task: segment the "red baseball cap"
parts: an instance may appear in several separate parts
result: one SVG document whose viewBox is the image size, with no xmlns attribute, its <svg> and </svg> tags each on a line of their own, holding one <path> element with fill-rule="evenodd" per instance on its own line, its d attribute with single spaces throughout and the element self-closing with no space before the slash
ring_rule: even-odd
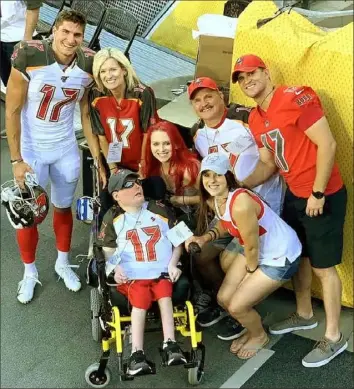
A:
<svg viewBox="0 0 354 389">
<path fill-rule="evenodd" d="M 261 58 L 255 55 L 250 54 L 239 57 L 236 61 L 232 75 L 232 81 L 233 83 L 237 83 L 238 79 L 238 74 L 241 72 L 252 72 L 258 68 L 262 68 L 266 69 L 267 67 Z"/>
<path fill-rule="evenodd" d="M 218 90 L 218 87 L 215 81 L 208 77 L 199 77 L 191 82 L 188 88 L 189 99 L 192 99 L 192 97 L 195 91 L 202 88 L 208 88 L 214 90 Z"/>
</svg>

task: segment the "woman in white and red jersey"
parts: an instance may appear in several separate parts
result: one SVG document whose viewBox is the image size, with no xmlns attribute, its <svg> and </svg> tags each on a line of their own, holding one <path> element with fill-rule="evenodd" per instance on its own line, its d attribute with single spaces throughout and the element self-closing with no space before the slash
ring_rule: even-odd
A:
<svg viewBox="0 0 354 389">
<path fill-rule="evenodd" d="M 196 242 L 201 246 L 208 242 L 219 238 L 228 233 L 237 238 L 244 249 L 244 253 L 221 257 L 221 266 L 226 274 L 217 296 L 218 303 L 245 328 L 244 334 L 232 343 L 230 351 L 242 359 L 249 359 L 268 343 L 269 339 L 262 325 L 260 316 L 253 307 L 271 293 L 281 286 L 285 281 L 289 280 L 298 269 L 301 250 L 301 244 L 294 230 L 289 226 L 255 193 L 250 190 L 239 187 L 234 178 L 228 158 L 223 153 L 212 153 L 202 160 L 200 187 L 201 200 L 199 216 L 202 221 L 207 198 L 212 196 L 219 221 L 214 227 L 201 236 L 192 236 L 186 243 L 187 250 L 190 242 Z"/>
</svg>

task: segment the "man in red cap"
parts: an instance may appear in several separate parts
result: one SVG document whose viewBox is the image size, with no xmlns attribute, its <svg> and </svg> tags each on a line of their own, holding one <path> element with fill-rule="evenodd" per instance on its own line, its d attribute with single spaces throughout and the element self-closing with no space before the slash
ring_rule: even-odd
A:
<svg viewBox="0 0 354 389">
<path fill-rule="evenodd" d="M 319 98 L 313 89 L 307 86 L 275 87 L 270 79 L 270 73 L 262 59 L 254 55 L 243 55 L 236 62 L 232 76 L 233 83 L 237 82 L 246 96 L 253 98 L 257 106 L 251 113 L 249 119 L 250 129 L 259 147 L 263 151 L 260 156 L 266 164 L 277 166 L 288 187 L 285 195 L 283 217 L 287 223 L 295 229 L 303 245 L 303 259 L 299 272 L 293 280 L 298 310 L 287 319 L 270 327 L 270 332 L 274 334 L 282 334 L 301 329 L 310 329 L 316 327 L 318 323 L 313 313 L 311 298 L 312 269 L 321 282 L 326 318 L 325 336 L 310 353 L 305 356 L 301 363 L 306 367 L 316 367 L 324 365 L 347 348 L 347 342 L 339 328 L 342 285 L 335 266 L 341 263 L 343 244 L 343 229 L 346 210 L 347 194 L 335 158 L 336 145 Z M 248 180 L 248 184 L 259 185 L 266 176 L 260 165 Z"/>
<path fill-rule="evenodd" d="M 248 117 L 251 109 L 238 104 L 233 104 L 227 107 L 224 101 L 224 97 L 215 81 L 207 77 L 201 77 L 196 79 L 189 85 L 188 92 L 191 103 L 200 120 L 192 129 L 195 148 L 202 158 L 211 153 L 218 152 L 225 153 L 229 158 L 237 181 L 245 181 L 259 163 L 259 153 L 258 148 L 248 128 Z M 224 276 L 217 259 L 219 255 L 235 256 L 241 248 L 237 241 L 231 238 L 221 239 L 203 247 L 201 255 L 196 262 L 205 283 L 212 289 L 217 292 L 223 280 Z M 253 189 L 267 201 L 276 213 L 280 214 L 282 199 L 282 182 L 278 174 L 274 174 L 265 183 Z M 224 314 L 220 307 L 216 305 L 198 315 L 198 321 L 201 326 L 210 326 L 223 318 Z M 234 319 L 227 319 L 217 336 L 224 341 L 234 339 L 242 335 L 242 327 L 235 325 Z M 271 166 L 272 172 L 276 170 Z M 213 204 L 209 205 L 213 208 Z"/>
</svg>

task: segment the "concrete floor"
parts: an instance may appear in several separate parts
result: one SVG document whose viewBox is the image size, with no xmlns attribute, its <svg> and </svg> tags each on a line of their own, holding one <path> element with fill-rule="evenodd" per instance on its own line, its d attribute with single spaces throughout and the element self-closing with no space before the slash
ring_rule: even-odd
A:
<svg viewBox="0 0 354 389">
<path fill-rule="evenodd" d="M 58 282 L 54 272 L 56 253 L 50 213 L 40 228 L 40 240 L 37 261 L 41 286 L 37 286 L 34 300 L 29 305 L 21 305 L 16 298 L 17 284 L 22 279 L 23 267 L 18 254 L 14 231 L 7 219 L 4 210 L 1 206 L 1 388 L 88 388 L 84 376 L 86 368 L 99 359 L 100 346 L 91 339 L 89 300 L 89 288 L 83 283 L 83 288 L 79 293 L 68 292 L 62 281 Z M 203 336 L 206 352 L 205 379 L 200 386 L 204 388 L 229 387 L 239 387 L 274 354 L 272 347 L 281 337 L 272 335 L 270 344 L 253 360 L 246 362 L 239 360 L 229 353 L 229 342 L 220 341 L 216 337 L 218 325 L 204 331 Z M 183 367 L 163 368 L 159 366 L 160 357 L 157 349 L 161 340 L 161 333 L 147 333 L 146 338 L 146 349 L 150 359 L 157 363 L 158 375 L 140 377 L 131 382 L 119 382 L 116 359 L 112 356 L 109 363 L 113 376 L 109 387 L 128 388 L 140 387 L 175 388 L 188 388 L 187 372 Z M 295 307 L 293 293 L 282 288 L 257 307 L 266 324 L 273 322 L 280 316 L 292 311 Z M 89 226 L 75 221 L 71 258 L 74 264 L 76 254 L 86 253 L 88 242 Z M 6 140 L 1 139 L 1 184 L 12 177 L 8 148 Z M 350 338 L 350 351 L 353 352 L 353 309 L 344 308 L 341 320 L 342 332 Z M 324 316 L 322 302 L 315 300 L 315 310 L 320 320 L 320 324 L 315 330 L 303 331 L 298 334 L 317 340 L 323 335 Z M 77 272 L 83 281 L 87 263 L 83 262 Z M 321 382 L 321 369 L 318 369 L 318 387 L 326 388 L 326 382 Z M 4 129 L 3 114 L 3 103 L 1 103 L 1 130 Z M 310 350 L 299 350 L 298 356 L 299 360 Z M 188 345 L 188 339 L 180 338 L 184 345 Z M 348 369 L 353 369 L 352 365 L 348 364 Z M 77 195 L 80 196 L 80 183 Z"/>
</svg>

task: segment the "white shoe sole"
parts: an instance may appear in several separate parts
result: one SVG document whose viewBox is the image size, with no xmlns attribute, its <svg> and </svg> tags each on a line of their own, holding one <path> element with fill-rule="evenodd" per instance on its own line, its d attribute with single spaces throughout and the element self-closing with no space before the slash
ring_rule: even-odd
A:
<svg viewBox="0 0 354 389">
<path fill-rule="evenodd" d="M 245 327 L 240 333 L 232 335 L 228 337 L 223 337 L 219 335 L 216 336 L 221 340 L 228 341 L 228 340 L 232 340 L 236 339 L 240 337 L 245 333 L 247 332 L 247 330 Z"/>
<path fill-rule="evenodd" d="M 275 335 L 279 335 L 288 333 L 299 330 L 309 330 L 317 327 L 318 326 L 318 322 L 315 323 L 311 325 L 305 326 L 292 327 L 280 330 L 273 330 L 269 328 L 269 333 Z"/>
<path fill-rule="evenodd" d="M 79 287 L 77 288 L 70 288 L 65 282 L 63 277 L 55 270 L 55 272 L 60 279 L 61 280 L 62 280 L 64 284 L 67 289 L 73 292 L 77 292 L 82 288 L 81 281 Z"/>
<path fill-rule="evenodd" d="M 25 305 L 32 301 L 33 297 L 31 299 L 22 301 L 17 297 L 17 299 L 20 303 Z"/>
<path fill-rule="evenodd" d="M 347 349 L 348 345 L 347 341 L 343 346 L 339 349 L 330 357 L 324 360 L 317 362 L 310 363 L 303 360 L 302 361 L 302 365 L 305 367 L 320 367 L 325 365 L 338 355 Z"/>
</svg>

